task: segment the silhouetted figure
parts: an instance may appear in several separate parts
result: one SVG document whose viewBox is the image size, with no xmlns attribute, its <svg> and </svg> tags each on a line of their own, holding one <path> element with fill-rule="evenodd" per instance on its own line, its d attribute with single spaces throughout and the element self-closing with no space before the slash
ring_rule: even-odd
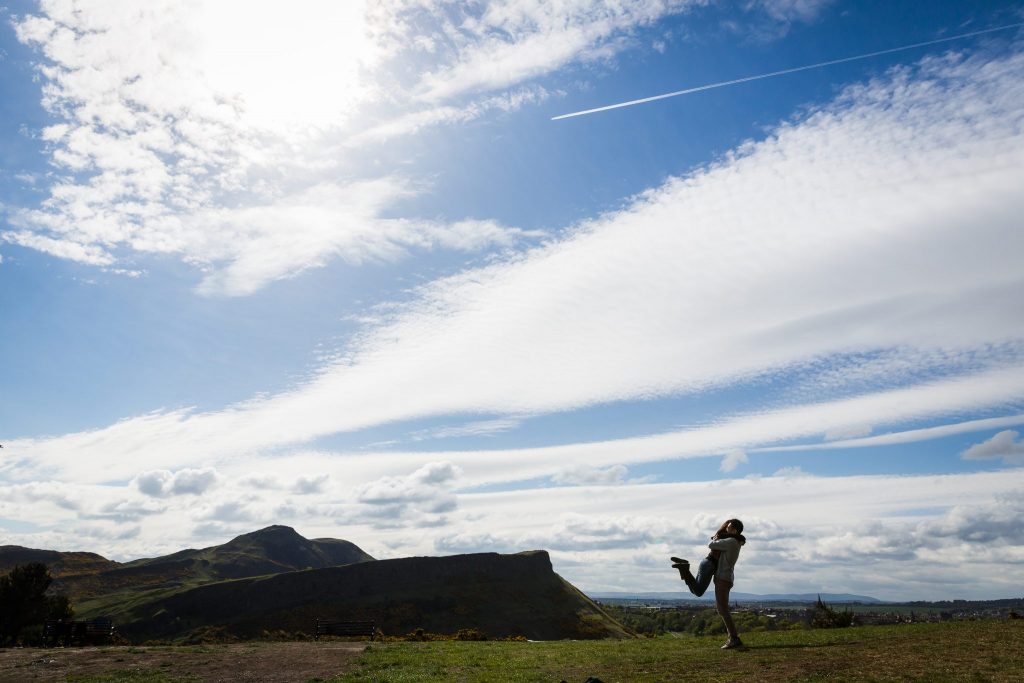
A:
<svg viewBox="0 0 1024 683">
<path fill-rule="evenodd" d="M 744 526 L 739 519 L 730 519 L 725 522 L 711 539 L 709 544 L 710 554 L 700 562 L 696 578 L 691 574 L 688 561 L 677 557 L 670 558 L 674 568 L 678 569 L 681 578 L 693 594 L 698 597 L 703 595 L 713 580 L 715 586 L 716 608 L 726 627 L 730 639 L 721 648 L 732 649 L 742 645 L 729 610 L 729 595 L 734 583 L 734 567 L 739 555 L 740 549 L 746 541 L 742 533 Z"/>
</svg>

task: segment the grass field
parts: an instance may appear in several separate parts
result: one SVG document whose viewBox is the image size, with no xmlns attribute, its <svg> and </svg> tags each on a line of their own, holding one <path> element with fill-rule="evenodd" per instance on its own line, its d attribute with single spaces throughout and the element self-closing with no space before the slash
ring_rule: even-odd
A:
<svg viewBox="0 0 1024 683">
<path fill-rule="evenodd" d="M 608 683 L 640 681 L 731 681 L 747 683 L 762 681 L 1024 681 L 1024 621 L 1001 620 L 752 633 L 744 635 L 745 649 L 721 652 L 721 637 L 671 636 L 632 640 L 522 642 L 468 642 L 452 641 L 371 643 L 364 652 L 360 643 L 289 643 L 255 642 L 227 645 L 94 648 L 91 654 L 75 650 L 0 651 L 0 681 L 72 681 L 78 683 L 183 683 L 187 681 L 327 681 L 331 683 L 429 681 L 583 683 L 589 675 Z"/>
<path fill-rule="evenodd" d="M 884 627 L 858 627 L 845 629 L 754 633 L 744 636 L 745 649 L 734 651 L 720 651 L 721 637 L 664 637 L 632 641 L 549 642 L 539 643 L 477 643 L 447 642 L 371 645 L 350 672 L 330 680 L 334 683 L 363 681 L 521 681 L 582 683 L 588 676 L 596 676 L 606 683 L 640 681 L 995 681 L 1024 681 L 1024 623 L 1007 621 L 978 621 Z"/>
</svg>

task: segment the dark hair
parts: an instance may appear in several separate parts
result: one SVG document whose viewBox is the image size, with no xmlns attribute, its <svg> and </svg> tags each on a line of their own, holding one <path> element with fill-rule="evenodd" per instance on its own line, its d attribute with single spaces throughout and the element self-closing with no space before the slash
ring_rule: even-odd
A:
<svg viewBox="0 0 1024 683">
<path fill-rule="evenodd" d="M 738 519 L 733 518 L 725 521 L 713 537 L 717 539 L 726 538 L 737 538 L 740 542 L 741 545 L 745 544 L 745 538 L 742 534 L 744 527 L 743 523 Z M 733 534 L 726 531 L 727 527 L 731 524 L 735 528 L 737 533 Z"/>
</svg>

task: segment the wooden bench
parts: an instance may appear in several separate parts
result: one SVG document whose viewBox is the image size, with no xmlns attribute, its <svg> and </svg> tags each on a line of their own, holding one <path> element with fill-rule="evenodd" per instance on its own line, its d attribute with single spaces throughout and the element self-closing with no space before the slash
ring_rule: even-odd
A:
<svg viewBox="0 0 1024 683">
<path fill-rule="evenodd" d="M 44 624 L 44 644 L 48 647 L 58 646 L 91 645 L 106 644 L 110 642 L 115 632 L 115 627 L 110 619 L 99 618 L 94 620 L 80 621 L 46 620 Z"/>
<path fill-rule="evenodd" d="M 376 629 L 375 622 L 371 621 L 348 621 L 317 619 L 315 627 L 314 640 L 319 640 L 321 636 L 330 636 L 349 637 L 362 636 L 369 637 L 371 641 L 375 637 Z"/>
</svg>

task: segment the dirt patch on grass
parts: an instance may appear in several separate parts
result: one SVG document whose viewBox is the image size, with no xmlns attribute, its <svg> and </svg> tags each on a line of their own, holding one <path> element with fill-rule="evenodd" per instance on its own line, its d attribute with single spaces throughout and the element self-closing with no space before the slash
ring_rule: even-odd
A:
<svg viewBox="0 0 1024 683">
<path fill-rule="evenodd" d="M 0 681 L 15 683 L 26 681 L 54 681 L 105 676 L 172 681 L 241 681 L 263 683 L 306 681 L 313 679 L 326 679 L 348 670 L 366 647 L 366 643 L 352 642 L 301 643 L 247 643 L 190 647 L 140 646 L 40 649 L 0 649 Z"/>
</svg>

